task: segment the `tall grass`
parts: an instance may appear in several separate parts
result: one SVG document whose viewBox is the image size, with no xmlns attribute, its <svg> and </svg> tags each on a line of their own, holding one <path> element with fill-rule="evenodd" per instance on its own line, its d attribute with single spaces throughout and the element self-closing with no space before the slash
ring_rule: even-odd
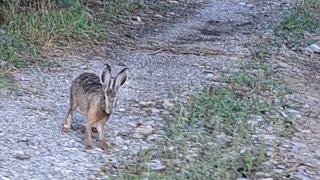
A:
<svg viewBox="0 0 320 180">
<path fill-rule="evenodd" d="M 83 5 L 87 2 L 86 1 L 72 0 L 38 0 L 34 1 L 12 0 L 7 1 L 0 1 L 0 5 L 3 15 L 0 27 L 1 32 L 0 43 L 0 61 L 10 62 L 7 64 L 19 67 L 37 62 L 41 58 L 44 53 L 51 51 L 51 52 L 56 48 L 62 48 L 71 44 L 80 42 L 82 43 L 102 42 L 107 40 L 106 33 L 108 27 L 106 24 L 98 23 L 92 12 L 88 7 Z M 102 12 L 99 14 L 109 14 L 120 13 L 125 11 L 126 6 L 122 4 L 124 1 L 112 1 L 112 3 L 105 3 L 103 7 L 97 7 L 97 11 Z"/>
</svg>

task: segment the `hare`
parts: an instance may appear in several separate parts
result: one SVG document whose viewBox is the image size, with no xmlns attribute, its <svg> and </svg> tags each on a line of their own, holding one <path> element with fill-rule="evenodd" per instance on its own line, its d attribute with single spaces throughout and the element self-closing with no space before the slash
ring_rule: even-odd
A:
<svg viewBox="0 0 320 180">
<path fill-rule="evenodd" d="M 127 81 L 128 75 L 128 70 L 129 69 L 125 68 L 119 72 L 115 78 L 111 78 L 111 69 L 109 65 L 105 64 L 101 72 L 100 77 L 94 73 L 90 73 L 86 72 L 79 75 L 72 83 L 70 90 L 70 104 L 68 112 L 65 118 L 63 128 L 63 132 L 67 132 L 70 130 L 71 122 L 73 118 L 73 113 L 76 109 L 78 107 L 83 114 L 85 114 L 87 119 L 85 129 L 85 145 L 86 149 L 92 149 L 92 139 L 91 135 L 92 127 L 96 127 L 98 132 L 101 149 L 106 150 L 107 148 L 107 144 L 104 136 L 105 132 L 105 128 L 104 126 L 106 122 L 109 118 L 115 105 L 117 100 L 116 96 L 117 92 L 122 85 Z"/>
</svg>

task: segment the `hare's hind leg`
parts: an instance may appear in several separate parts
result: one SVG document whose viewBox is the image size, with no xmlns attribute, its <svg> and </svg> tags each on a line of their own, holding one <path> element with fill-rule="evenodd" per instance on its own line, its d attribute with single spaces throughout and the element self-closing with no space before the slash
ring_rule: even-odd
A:
<svg viewBox="0 0 320 180">
<path fill-rule="evenodd" d="M 71 126 L 71 122 L 73 119 L 73 113 L 77 107 L 78 106 L 76 100 L 75 100 L 73 95 L 71 91 L 70 96 L 70 100 L 69 104 L 70 103 L 68 112 L 65 118 L 63 129 L 63 132 L 68 132 L 70 130 Z"/>
</svg>

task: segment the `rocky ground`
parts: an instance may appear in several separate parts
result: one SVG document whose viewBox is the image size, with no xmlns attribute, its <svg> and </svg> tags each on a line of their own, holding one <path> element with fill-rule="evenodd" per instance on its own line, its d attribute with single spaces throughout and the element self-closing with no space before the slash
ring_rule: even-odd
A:
<svg viewBox="0 0 320 180">
<path fill-rule="evenodd" d="M 148 148 L 159 136 L 163 124 L 162 115 L 168 114 L 167 109 L 171 107 L 176 100 L 187 100 L 190 93 L 198 91 L 206 84 L 215 82 L 218 77 L 218 70 L 232 65 L 240 56 L 244 61 L 252 56 L 250 50 L 264 38 L 269 38 L 271 26 L 280 21 L 285 11 L 290 5 L 290 0 L 272 1 L 231 0 L 221 1 L 210 0 L 196 14 L 169 26 L 160 33 L 155 33 L 143 36 L 135 41 L 133 47 L 113 47 L 114 59 L 105 59 L 98 56 L 87 59 L 80 55 L 57 59 L 58 66 L 41 68 L 36 67 L 26 69 L 15 74 L 16 86 L 12 88 L 2 89 L 0 105 L 1 109 L 0 134 L 0 178 L 5 179 L 68 179 L 107 178 L 108 175 L 98 173 L 102 164 L 108 162 L 117 168 L 121 169 L 121 162 L 131 159 L 141 150 Z M 276 169 L 281 175 L 301 179 L 319 179 L 320 155 L 318 145 L 319 139 L 317 135 L 320 131 L 317 125 L 318 113 L 318 83 L 319 78 L 316 74 L 320 55 L 315 54 L 312 58 L 284 49 L 282 54 L 275 56 L 281 60 L 280 68 L 289 83 L 293 84 L 300 93 L 294 94 L 288 98 L 296 99 L 305 104 L 301 110 L 296 112 L 301 116 L 296 131 L 290 139 L 280 139 L 280 156 L 275 156 L 271 163 L 278 165 Z M 117 109 L 113 114 L 107 124 L 106 138 L 112 147 L 105 153 L 98 146 L 97 137 L 94 138 L 94 149 L 85 151 L 84 144 L 83 124 L 85 120 L 81 113 L 76 113 L 71 132 L 67 134 L 62 133 L 62 124 L 67 111 L 71 80 L 84 71 L 98 72 L 106 60 L 114 67 L 114 73 L 120 70 L 124 65 L 130 68 L 130 76 L 127 83 L 119 92 Z M 105 46 L 106 50 L 110 50 L 110 46 Z"/>
<path fill-rule="evenodd" d="M 298 118 L 294 126 L 294 130 L 290 134 L 290 138 L 284 137 L 279 139 L 280 150 L 277 152 L 275 164 L 283 171 L 285 176 L 292 179 L 320 179 L 319 136 L 319 127 L 318 123 L 319 119 L 319 64 L 320 56 L 309 47 L 304 47 L 296 51 L 283 47 L 280 52 L 280 53 L 275 56 L 275 61 L 277 65 L 278 72 L 284 80 L 290 84 L 295 91 L 296 92 L 285 97 L 296 103 L 290 107 L 297 111 L 292 111 Z M 319 46 L 319 36 L 314 36 L 311 38 L 315 40 L 317 45 Z"/>
</svg>

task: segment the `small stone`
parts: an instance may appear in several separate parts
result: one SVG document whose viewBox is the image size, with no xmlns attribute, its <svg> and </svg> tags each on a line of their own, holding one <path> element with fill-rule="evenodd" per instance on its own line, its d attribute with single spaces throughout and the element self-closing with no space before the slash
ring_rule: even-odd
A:
<svg viewBox="0 0 320 180">
<path fill-rule="evenodd" d="M 73 173 L 73 170 L 70 170 L 65 169 L 61 170 L 61 172 L 63 176 L 67 176 Z"/>
<path fill-rule="evenodd" d="M 215 76 L 211 73 L 210 73 L 206 75 L 206 79 L 209 80 L 210 80 Z"/>
<path fill-rule="evenodd" d="M 83 65 L 79 67 L 82 69 L 88 69 L 88 66 L 87 65 Z"/>
<path fill-rule="evenodd" d="M 272 166 L 272 163 L 268 161 L 264 162 L 263 161 L 262 165 L 268 167 Z"/>
<path fill-rule="evenodd" d="M 300 113 L 299 111 L 291 109 L 287 109 L 286 112 L 288 115 L 296 115 Z"/>
<path fill-rule="evenodd" d="M 26 154 L 22 151 L 17 151 L 15 155 L 15 158 L 19 160 L 27 160 L 31 158 L 31 156 L 27 154 Z"/>
<path fill-rule="evenodd" d="M 273 157 L 273 152 L 269 151 L 265 154 L 269 157 Z"/>
<path fill-rule="evenodd" d="M 312 49 L 309 47 L 305 48 L 302 48 L 302 53 L 306 55 L 312 55 L 312 53 L 314 53 L 313 49 Z"/>
<path fill-rule="evenodd" d="M 108 167 L 104 165 L 103 166 L 102 165 L 100 169 L 102 170 L 100 171 L 107 172 L 108 171 Z"/>
<path fill-rule="evenodd" d="M 150 107 L 155 105 L 155 103 L 150 101 L 146 102 L 147 101 L 143 101 L 139 102 L 140 107 L 144 107 L 142 108 L 146 107 Z"/>
<path fill-rule="evenodd" d="M 306 104 L 302 106 L 304 107 L 302 108 L 306 109 L 310 109 L 310 108 L 309 104 Z"/>
<path fill-rule="evenodd" d="M 286 63 L 285 63 L 278 61 L 277 64 L 282 68 L 286 69 L 290 69 L 292 67 Z"/>
<path fill-rule="evenodd" d="M 151 169 L 156 170 L 162 170 L 166 168 L 167 167 L 163 165 L 160 160 L 152 160 L 151 163 L 147 163 L 147 164 Z"/>
<path fill-rule="evenodd" d="M 3 28 L 0 28 L 0 33 L 3 34 L 6 32 Z"/>
<path fill-rule="evenodd" d="M 144 138 L 149 135 L 153 133 L 153 128 L 150 126 L 138 126 L 140 127 L 136 128 L 133 136 L 136 138 L 140 138 L 138 139 Z"/>
<path fill-rule="evenodd" d="M 271 175 L 267 173 L 263 172 L 257 172 L 256 175 L 258 178 L 269 178 Z"/>
<path fill-rule="evenodd" d="M 277 173 L 277 174 L 281 174 L 285 171 L 282 169 L 274 169 L 273 171 Z"/>
<path fill-rule="evenodd" d="M 248 180 L 250 179 L 244 178 L 238 178 L 235 180 Z"/>
<path fill-rule="evenodd" d="M 165 99 L 167 100 L 164 100 L 162 104 L 164 108 L 170 108 L 174 106 L 170 101 L 171 100 Z"/>
<path fill-rule="evenodd" d="M 0 67 L 5 67 L 7 65 L 7 61 L 0 61 Z"/>
<path fill-rule="evenodd" d="M 273 178 L 260 178 L 257 180 L 273 180 Z"/>
<path fill-rule="evenodd" d="M 317 44 L 313 44 L 309 46 L 311 47 L 310 48 L 316 53 L 320 53 L 320 48 Z"/>
<path fill-rule="evenodd" d="M 299 131 L 304 134 L 311 134 L 312 133 L 310 129 L 306 129 Z"/>
<path fill-rule="evenodd" d="M 94 175 L 90 175 L 88 178 L 88 180 L 95 180 L 96 178 L 96 176 Z"/>
<path fill-rule="evenodd" d="M 160 110 L 156 108 L 152 108 L 151 111 L 152 114 L 156 114 L 160 113 Z"/>
<path fill-rule="evenodd" d="M 121 112 L 125 112 L 127 110 L 124 108 L 119 108 L 118 111 Z"/>
</svg>

